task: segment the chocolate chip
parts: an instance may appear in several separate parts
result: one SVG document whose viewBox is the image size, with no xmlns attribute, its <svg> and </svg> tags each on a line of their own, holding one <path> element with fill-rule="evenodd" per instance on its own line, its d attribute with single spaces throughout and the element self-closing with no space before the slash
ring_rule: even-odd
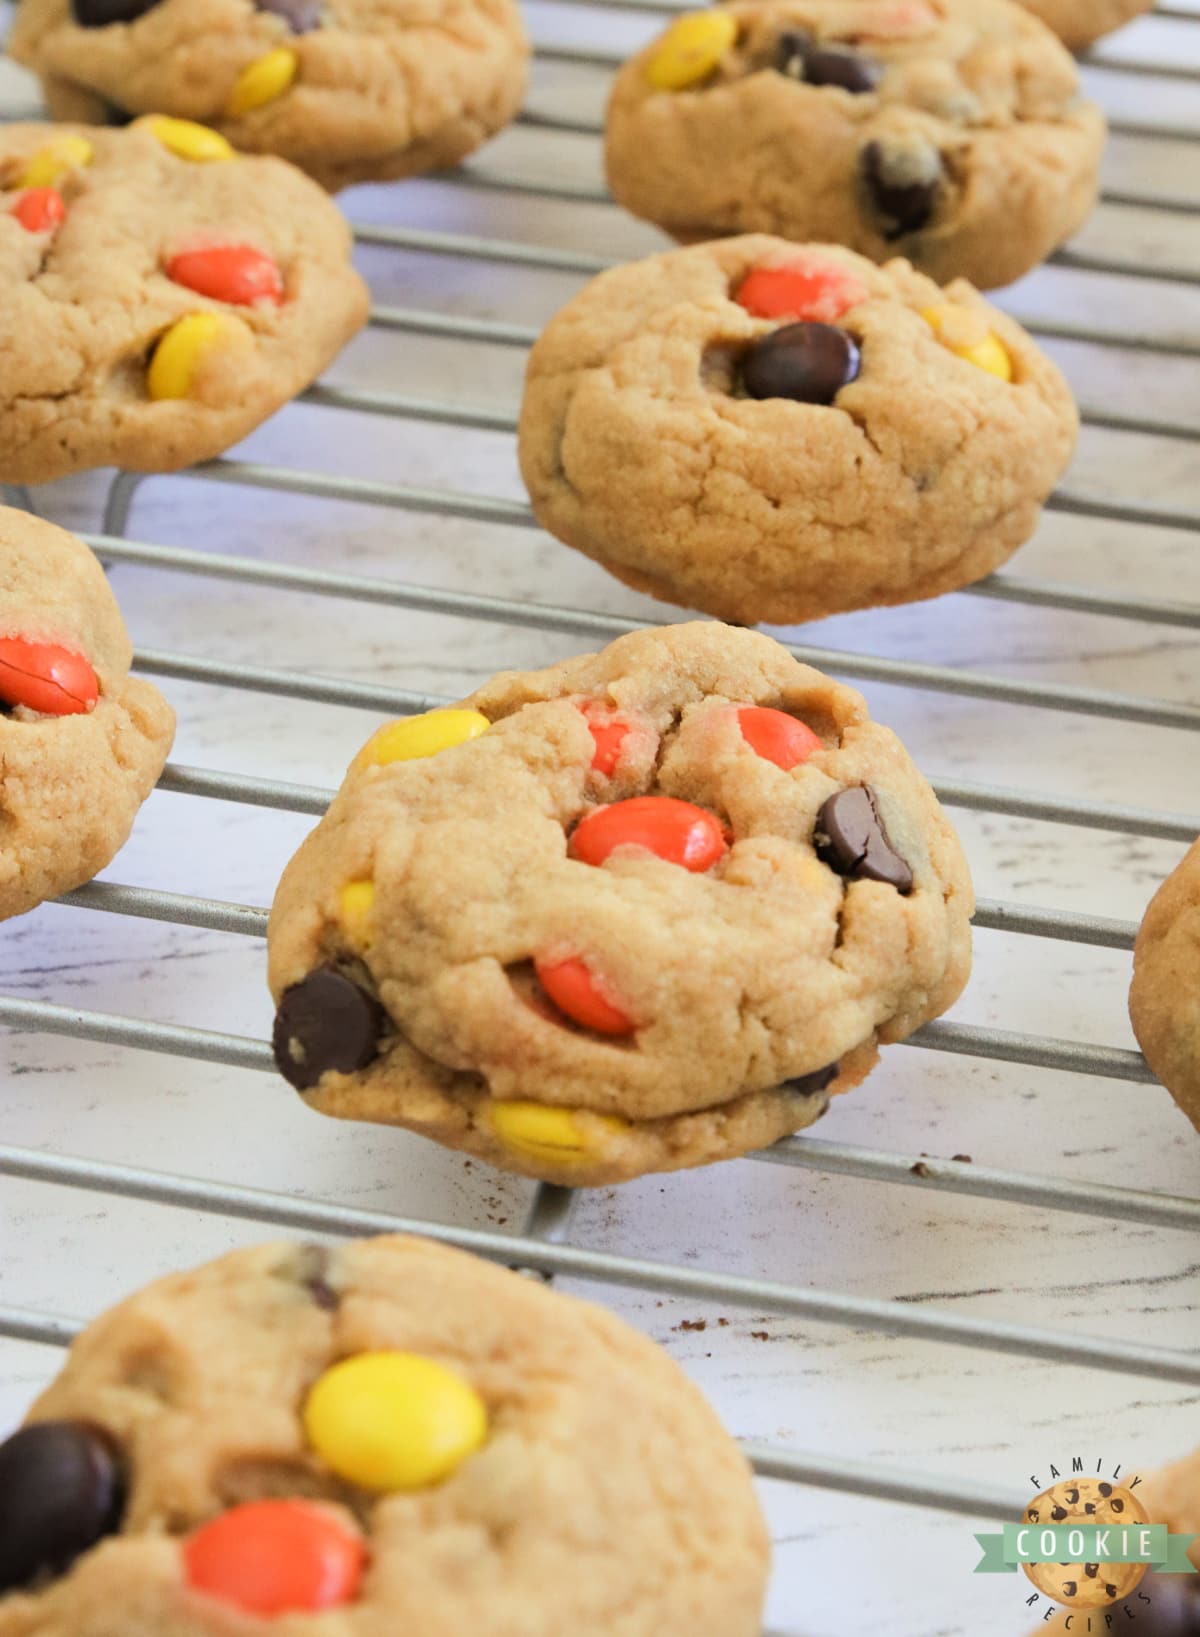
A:
<svg viewBox="0 0 1200 1637">
<path fill-rule="evenodd" d="M 933 215 L 944 174 L 940 153 L 929 144 L 888 149 L 878 141 L 872 141 L 863 149 L 861 161 L 863 175 L 875 208 L 888 224 L 886 238 L 893 239 L 925 227 Z"/>
<path fill-rule="evenodd" d="M 779 1089 L 797 1096 L 811 1095 L 825 1090 L 837 1076 L 840 1065 L 836 1062 L 804 1075 L 784 1081 Z"/>
<path fill-rule="evenodd" d="M 117 1529 L 124 1503 L 124 1486 L 118 1454 L 108 1436 L 96 1428 L 67 1420 L 27 1425 L 0 1446 L 0 1595 L 64 1572 L 80 1555 Z"/>
<path fill-rule="evenodd" d="M 1098 1574 L 1099 1564 L 1088 1563 L 1084 1565 L 1086 1578 L 1096 1578 Z"/>
<path fill-rule="evenodd" d="M 819 86 L 834 86 L 855 94 L 870 92 L 877 88 L 883 76 L 883 70 L 880 64 L 854 51 L 833 47 L 823 47 L 808 51 L 804 61 L 804 76 L 808 83 Z"/>
<path fill-rule="evenodd" d="M 1112 1495 L 1113 1490 L 1113 1486 L 1105 1482 L 1099 1483 L 1099 1491 L 1102 1497 L 1106 1498 Z"/>
<path fill-rule="evenodd" d="M 1066 1509 L 1057 1505 L 1052 1509 L 1051 1516 L 1053 1521 L 1060 1522 L 1066 1519 L 1068 1515 Z"/>
<path fill-rule="evenodd" d="M 1111 1500 L 1111 1509 L 1114 1513 L 1121 1514 L 1124 1510 L 1124 1502 L 1119 1499 L 1115 1498 Z"/>
<path fill-rule="evenodd" d="M 276 1064 L 288 1082 L 301 1092 L 315 1085 L 327 1071 L 349 1073 L 365 1067 L 377 1054 L 385 1014 L 379 1004 L 358 985 L 332 968 L 321 968 L 285 991 L 277 1011 L 273 1034 L 273 1047 Z"/>
<path fill-rule="evenodd" d="M 109 101 L 105 106 L 105 123 L 112 127 L 123 128 L 129 126 L 137 116 L 131 112 Z"/>
<path fill-rule="evenodd" d="M 742 358 L 742 379 L 746 392 L 755 399 L 781 398 L 818 405 L 831 405 L 841 389 L 859 375 L 861 356 L 857 345 L 847 333 L 833 326 L 816 322 L 789 324 L 763 336 Z"/>
<path fill-rule="evenodd" d="M 892 847 L 879 813 L 875 793 L 870 786 L 851 786 L 838 792 L 824 803 L 817 817 L 814 841 L 818 857 L 838 873 L 852 880 L 873 880 L 892 886 L 904 896 L 913 888 L 913 874 L 910 866 Z"/>
<path fill-rule="evenodd" d="M 1096 1509 L 1094 1503 L 1086 1503 L 1084 1510 L 1086 1515 L 1094 1515 Z"/>
<path fill-rule="evenodd" d="M 1077 1582 L 1073 1581 L 1064 1581 L 1062 1588 L 1062 1593 L 1064 1597 L 1072 1597 L 1076 1595 L 1077 1591 Z"/>
<path fill-rule="evenodd" d="M 101 27 L 119 23 L 131 23 L 158 5 L 159 0 L 71 0 L 75 19 L 82 27 Z"/>
<path fill-rule="evenodd" d="M 314 30 L 319 26 L 324 0 L 254 0 L 257 9 L 276 15 L 286 21 L 294 34 L 303 34 Z"/>
<path fill-rule="evenodd" d="M 805 79 L 805 61 L 813 45 L 812 36 L 800 29 L 785 29 L 777 38 L 774 65 L 777 71 L 798 80 Z"/>
<path fill-rule="evenodd" d="M 1119 1595 L 1118 1587 L 1112 1583 L 1105 1583 L 1105 1592 L 1108 1597 L 1115 1600 Z"/>
<path fill-rule="evenodd" d="M 1066 1498 L 1069 1504 L 1077 1504 L 1079 1500 L 1079 1492 L 1078 1488 L 1072 1488 L 1066 1492 Z"/>
</svg>

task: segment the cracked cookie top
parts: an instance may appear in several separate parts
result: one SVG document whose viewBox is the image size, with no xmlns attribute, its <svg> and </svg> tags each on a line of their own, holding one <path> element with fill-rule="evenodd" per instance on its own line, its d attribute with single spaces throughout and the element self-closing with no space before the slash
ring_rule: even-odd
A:
<svg viewBox="0 0 1200 1637">
<path fill-rule="evenodd" d="M 1094 204 L 1105 123 L 1096 106 L 1081 99 L 1076 64 L 1039 21 L 1006 0 L 740 0 L 735 4 L 686 15 L 624 66 L 613 87 L 607 115 L 606 152 L 610 188 L 623 205 L 687 241 L 752 230 L 840 243 L 880 261 L 898 252 L 940 281 L 962 276 L 983 288 L 1007 284 L 1038 263 L 1077 228 Z"/>
<path fill-rule="evenodd" d="M 459 707 L 381 729 L 356 761 L 328 814 L 286 869 L 270 917 L 269 948 L 278 1066 L 313 1106 L 329 1113 L 403 1124 L 527 1173 L 588 1184 L 725 1157 L 799 1128 L 870 1070 L 878 1042 L 900 1040 L 954 1001 L 969 971 L 970 882 L 955 834 L 895 736 L 869 719 L 861 696 L 795 661 L 770 638 L 706 622 L 633 633 L 603 650 L 542 672 L 502 675 Z"/>
<path fill-rule="evenodd" d="M 350 264 L 350 234 L 339 212 L 316 185 L 277 159 L 240 159 L 216 132 L 156 115 L 123 131 L 31 124 L 6 125 L 0 136 L 0 345 L 6 366 L 0 388 L 0 480 L 39 483 L 80 469 L 111 464 L 138 471 L 174 470 L 224 451 L 309 384 L 367 318 L 367 289 Z"/>
<path fill-rule="evenodd" d="M 12 55 L 41 75 L 50 108 L 57 118 L 116 124 L 135 114 L 164 112 L 218 128 L 236 148 L 286 157 L 333 190 L 361 180 L 395 178 L 455 163 L 511 120 L 525 92 L 528 48 L 516 0 L 22 0 L 9 46 Z"/>
<path fill-rule="evenodd" d="M 1028 538 L 1074 447 L 1078 417 L 1063 375 L 1019 326 L 960 281 L 943 290 L 899 259 L 880 268 L 838 246 L 797 246 L 763 236 L 746 236 L 659 255 L 603 273 L 586 286 L 547 326 L 530 355 L 520 422 L 520 465 L 536 514 L 546 528 L 640 590 L 741 623 L 792 623 L 844 610 L 934 596 L 983 577 Z"/>
<path fill-rule="evenodd" d="M 702 1397 L 663 1351 L 603 1310 L 454 1250 L 393 1236 L 329 1249 L 274 1244 L 245 1250 L 151 1285 L 87 1327 L 21 1431 L 0 1447 L 0 1634 L 5 1637 L 202 1637 L 268 1631 L 276 1618 L 291 1637 L 469 1637 L 500 1630 L 532 1637 L 652 1637 L 684 1630 L 698 1637 L 758 1637 L 769 1549 L 747 1462 Z"/>
<path fill-rule="evenodd" d="M 174 714 L 153 685 L 128 676 L 132 650 L 117 605 L 98 560 L 74 535 L 21 511 L 0 507 L 0 920 L 86 882 L 110 861 L 127 839 L 134 817 L 160 773 L 174 734 Z"/>
</svg>

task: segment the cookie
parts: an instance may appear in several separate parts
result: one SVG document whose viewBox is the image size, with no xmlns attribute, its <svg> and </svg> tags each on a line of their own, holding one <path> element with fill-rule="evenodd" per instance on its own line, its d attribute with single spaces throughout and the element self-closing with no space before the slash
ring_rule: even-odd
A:
<svg viewBox="0 0 1200 1637">
<path fill-rule="evenodd" d="M 607 113 L 606 158 L 610 190 L 624 206 L 687 242 L 747 231 L 770 232 L 795 241 L 835 241 L 880 262 L 900 253 L 938 282 L 964 276 L 983 289 L 1009 283 L 1035 266 L 1077 229 L 1094 206 L 1105 122 L 1097 106 L 1081 99 L 1076 66 L 1066 50 L 1037 19 L 1005 0 L 744 0 L 684 17 L 624 66 L 614 84 Z"/>
<path fill-rule="evenodd" d="M 1071 459 L 1078 416 L 1064 378 L 1021 328 L 959 281 L 944 290 L 900 260 L 880 268 L 848 251 L 748 235 L 661 255 L 600 274 L 551 321 L 530 355 L 520 425 L 520 464 L 535 512 L 544 527 L 640 591 L 745 624 L 799 622 L 846 610 L 926 598 L 970 584 L 1003 563 L 1034 531 L 1042 504 Z"/>
<path fill-rule="evenodd" d="M 455 164 L 508 123 L 521 105 L 527 77 L 528 45 L 515 0 L 259 0 L 22 0 L 8 50 L 39 75 L 55 118 L 119 124 L 133 114 L 166 113 L 213 126 L 237 148 L 287 158 L 333 191 L 355 182 L 397 178 Z"/>
<path fill-rule="evenodd" d="M 174 714 L 152 684 L 129 676 L 132 651 L 120 613 L 100 564 L 75 536 L 21 511 L 0 507 L 0 811 L 0 919 L 18 915 L 89 880 L 112 860 L 128 838 L 135 816 L 161 772 L 174 736 Z"/>
<path fill-rule="evenodd" d="M 318 187 L 289 166 L 272 159 L 239 159 L 215 131 L 156 116 L 120 132 L 34 124 L 11 124 L 0 130 L 0 348 L 7 363 L 0 391 L 0 481 L 36 483 L 95 466 L 115 465 L 134 471 L 171 471 L 214 456 L 233 445 L 309 384 L 367 319 L 367 289 L 350 264 L 350 233 L 340 213 Z"/>
<path fill-rule="evenodd" d="M 1115 30 L 1152 8 L 1155 0 L 1017 0 L 1020 4 L 1042 20 L 1073 50 L 1082 49 L 1098 38 Z"/>
<path fill-rule="evenodd" d="M 1200 1130 L 1200 841 L 1196 842 L 1154 896 L 1143 919 L 1135 945 L 1133 978 L 1130 995 L 1130 1016 L 1137 1039 L 1153 1071 L 1172 1094 L 1194 1125 Z"/>
<path fill-rule="evenodd" d="M 560 1637 L 759 1636 L 768 1560 L 768 1541 L 746 1461 L 700 1394 L 664 1351 L 601 1309 L 456 1251 L 396 1235 L 326 1250 L 277 1244 L 238 1251 L 197 1270 L 160 1280 L 94 1322 L 73 1345 L 64 1371 L 35 1404 L 23 1429 L 0 1449 L 0 1637 L 232 1637 L 271 1629 L 260 1620 L 283 1616 L 288 1637 Z"/>
<path fill-rule="evenodd" d="M 590 1186 L 740 1155 L 808 1125 L 875 1065 L 879 1042 L 899 1041 L 954 1002 L 969 974 L 971 885 L 956 835 L 895 736 L 869 719 L 861 696 L 800 664 L 764 635 L 701 623 L 630 633 L 603 650 L 536 673 L 504 673 L 457 708 L 383 727 L 358 756 L 328 814 L 285 869 L 267 934 L 278 1067 L 314 1109 L 333 1115 L 400 1125 L 525 1175 Z"/>
<path fill-rule="evenodd" d="M 1101 1479 L 1080 1478 L 1062 1481 L 1037 1496 L 1026 1509 L 1022 1521 L 1031 1524 L 1063 1524 L 1074 1521 L 1100 1525 L 1144 1524 L 1150 1520 L 1138 1499 L 1126 1488 Z M 1046 1596 L 1073 1609 L 1101 1609 L 1134 1593 L 1147 1573 L 1147 1565 L 1135 1563 L 1030 1563 L 1023 1565 L 1026 1576 Z"/>
</svg>

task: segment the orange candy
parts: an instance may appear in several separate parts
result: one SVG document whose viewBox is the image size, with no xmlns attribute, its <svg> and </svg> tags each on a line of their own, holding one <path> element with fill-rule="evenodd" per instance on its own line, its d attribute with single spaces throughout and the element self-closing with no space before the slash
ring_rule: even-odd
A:
<svg viewBox="0 0 1200 1637">
<path fill-rule="evenodd" d="M 813 753 L 823 748 L 823 742 L 807 725 L 784 712 L 772 708 L 755 706 L 738 709 L 737 716 L 743 739 L 760 756 L 772 762 L 784 771 L 788 771 L 807 760 Z"/>
<path fill-rule="evenodd" d="M 595 745 L 591 767 L 605 776 L 611 776 L 619 760 L 623 743 L 629 731 L 629 725 L 617 717 L 605 714 L 603 707 L 590 702 L 580 707 L 585 717 Z"/>
<path fill-rule="evenodd" d="M 85 713 L 92 709 L 98 697 L 99 687 L 95 672 L 83 656 L 56 644 L 30 641 L 19 637 L 0 638 L 0 702 L 12 706 L 25 706 L 40 713 L 57 716 Z"/>
<path fill-rule="evenodd" d="M 590 865 L 601 866 L 618 847 L 639 848 L 693 872 L 703 872 L 713 867 L 728 849 L 721 825 L 712 814 L 693 804 L 667 797 L 645 795 L 594 809 L 579 822 L 569 841 L 570 856 Z"/>
<path fill-rule="evenodd" d="M 809 256 L 800 256 L 783 263 L 758 267 L 749 273 L 737 291 L 736 300 L 752 315 L 760 318 L 814 321 L 833 324 L 847 311 L 867 299 L 869 291 L 853 272 L 835 262 Z"/>
<path fill-rule="evenodd" d="M 32 233 L 43 233 L 51 231 L 65 220 L 66 208 L 60 193 L 51 186 L 31 188 L 22 193 L 12 207 L 12 214 L 26 230 Z"/>
<path fill-rule="evenodd" d="M 602 994 L 592 973 L 582 959 L 574 957 L 552 963 L 537 957 L 534 962 L 536 972 L 543 989 L 560 1010 L 580 1025 L 602 1034 L 621 1036 L 634 1032 L 636 1025 L 629 1017 Z"/>
<path fill-rule="evenodd" d="M 166 261 L 165 271 L 172 281 L 212 299 L 232 304 L 251 305 L 265 301 L 281 304 L 285 287 L 278 266 L 268 255 L 247 244 L 226 244 L 181 251 Z"/>
<path fill-rule="evenodd" d="M 365 1561 L 364 1543 L 325 1511 L 309 1503 L 295 1500 L 268 1500 L 238 1505 L 195 1530 L 182 1545 L 186 1581 L 191 1589 L 254 1615 L 274 1616 L 297 1611 L 323 1610 L 352 1601 L 357 1596 Z"/>
</svg>

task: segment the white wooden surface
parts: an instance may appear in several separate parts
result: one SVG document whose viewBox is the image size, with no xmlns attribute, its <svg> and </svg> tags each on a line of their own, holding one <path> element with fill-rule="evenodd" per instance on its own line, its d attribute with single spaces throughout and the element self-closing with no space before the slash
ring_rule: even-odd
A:
<svg viewBox="0 0 1200 1637">
<path fill-rule="evenodd" d="M 570 1230 L 579 1244 L 1074 1331 L 1195 1348 L 1200 1262 L 1192 1236 L 742 1162 L 581 1197 Z M 1080 1454 L 1146 1468 L 1200 1443 L 1197 1393 L 1102 1372 L 1045 1366 L 595 1286 L 591 1290 L 671 1350 L 740 1436 L 1021 1489 L 1053 1459 Z M 402 1134 L 320 1120 L 273 1077 L 68 1040 L 8 1035 L 0 1048 L 0 1142 L 484 1227 L 520 1229 L 528 1187 Z M 1200 1184 L 1200 1140 L 1165 1091 L 893 1047 L 876 1075 L 820 1125 L 827 1139 L 1187 1195 Z M 662 617 L 662 612 L 542 535 L 164 477 L 147 483 L 134 507 L 130 536 L 463 589 Z M 152 647 L 454 693 L 502 667 L 540 665 L 582 646 L 555 636 L 121 567 L 112 576 L 136 642 Z M 762 1487 L 777 1546 L 769 1624 L 796 1637 L 886 1630 L 901 1637 L 1020 1632 L 1028 1624 L 1015 1581 L 975 1577 L 970 1521 L 771 1483 Z M 261 1036 L 271 1019 L 257 941 L 50 906 L 0 929 L 0 989 L 12 994 Z M 871 685 L 871 709 L 898 730 L 926 772 L 1176 811 L 1200 811 L 1195 743 L 1186 733 Z M 1007 674 L 1196 701 L 1199 648 L 1191 632 L 952 596 L 925 606 L 839 618 L 804 633 L 814 642 Z M 6 1179 L 0 1185 L 0 1301 L 84 1318 L 156 1275 L 264 1236 L 245 1222 Z M 981 895 L 1134 919 L 1182 849 L 1170 844 L 955 810 Z M 503 437 L 297 406 L 256 433 L 244 453 L 293 466 L 519 497 L 512 441 Z M 108 878 L 264 905 L 309 820 L 248 807 L 156 793 Z M 1127 1046 L 1128 956 L 982 931 L 958 1019 Z M 370 714 L 209 687 L 166 684 L 180 719 L 175 761 L 331 786 L 376 720 Z M 344 195 L 352 218 L 493 235 L 622 255 L 657 247 L 660 236 L 606 206 L 558 204 L 434 182 Z M 1200 601 L 1194 535 L 1051 516 L 1012 567 L 1023 574 Z M 378 301 L 540 323 L 581 281 L 563 275 L 370 249 L 360 256 Z M 329 380 L 504 406 L 518 401 L 520 351 L 368 331 L 332 369 Z M 1013 294 L 1025 311 L 1200 337 L 1200 297 L 1188 286 L 1044 270 Z M 1087 430 L 1070 481 L 1075 490 L 1193 507 L 1200 501 L 1197 445 Z M 1087 402 L 1197 420 L 1196 363 L 1071 344 L 1053 348 Z M 1081 247 L 1200 268 L 1196 218 L 1105 207 L 1082 234 Z M 1200 197 L 1195 145 L 1115 138 L 1106 167 L 1111 185 Z M 545 177 L 598 175 L 594 142 L 511 131 L 478 162 Z M 1125 116 L 1173 117 L 1200 128 L 1198 87 L 1093 72 L 1092 88 Z M 531 10 L 539 38 L 630 46 L 648 34 L 649 19 L 545 4 Z M 11 1423 L 60 1364 L 54 1349 L 0 1341 L 0 1429 Z M 541 67 L 530 106 L 579 116 L 601 109 L 602 75 Z M 1146 20 L 1106 49 L 1200 63 L 1200 26 Z M 45 490 L 38 503 L 56 521 L 96 528 L 106 477 L 95 474 Z M 5 64 L 6 105 L 31 100 L 30 88 Z"/>
</svg>

